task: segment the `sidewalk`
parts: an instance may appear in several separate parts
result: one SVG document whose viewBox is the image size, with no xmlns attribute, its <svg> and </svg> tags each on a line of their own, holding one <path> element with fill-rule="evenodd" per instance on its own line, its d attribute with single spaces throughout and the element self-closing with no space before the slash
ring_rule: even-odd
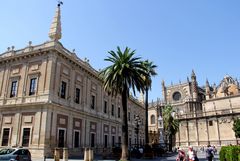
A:
<svg viewBox="0 0 240 161">
<path fill-rule="evenodd" d="M 131 161 L 176 161 L 176 158 L 177 154 L 175 153 L 166 153 L 164 156 L 151 159 L 141 159 L 131 158 Z M 198 157 L 200 161 L 204 161 L 206 160 L 205 153 L 200 153 L 199 151 L 198 156 Z M 108 160 L 104 160 L 98 157 L 93 160 L 95 161 L 115 161 L 117 160 L 112 160 L 110 159 Z M 68 159 L 68 161 L 83 161 L 83 158 L 79 159 Z M 43 159 L 36 158 L 32 158 L 33 161 L 43 161 L 45 160 Z M 219 161 L 219 156 L 217 153 L 214 158 L 214 161 Z M 44 161 L 53 161 L 55 160 L 52 158 L 48 158 Z M 63 161 L 63 159 L 60 159 L 60 161 Z"/>
</svg>

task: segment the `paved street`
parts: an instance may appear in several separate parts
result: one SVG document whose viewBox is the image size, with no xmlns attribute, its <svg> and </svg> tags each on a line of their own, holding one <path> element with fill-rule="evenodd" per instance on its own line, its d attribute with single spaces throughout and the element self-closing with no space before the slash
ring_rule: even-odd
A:
<svg viewBox="0 0 240 161">
<path fill-rule="evenodd" d="M 176 156 L 178 155 L 174 154 L 168 154 L 168 156 L 155 158 L 153 159 L 141 159 L 131 158 L 131 161 L 142 161 L 140 160 L 147 161 L 176 161 Z M 199 160 L 202 161 L 206 161 L 205 154 L 206 153 L 200 153 L 199 151 L 198 156 Z M 69 161 L 83 161 L 83 158 L 79 159 L 69 159 Z M 213 161 L 219 161 L 219 155 L 215 155 L 215 160 Z M 34 158 L 31 160 L 36 161 L 44 161 L 44 159 L 34 159 Z M 98 160 L 99 161 L 113 161 L 111 160 L 106 160 L 96 159 L 96 161 Z M 50 158 L 46 159 L 46 161 L 54 161 L 54 159 L 48 159 Z M 62 159 L 60 160 L 62 161 Z"/>
</svg>

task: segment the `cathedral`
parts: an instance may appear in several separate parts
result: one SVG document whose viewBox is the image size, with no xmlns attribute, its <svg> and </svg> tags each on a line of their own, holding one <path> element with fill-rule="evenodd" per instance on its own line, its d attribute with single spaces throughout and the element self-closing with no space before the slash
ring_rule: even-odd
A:
<svg viewBox="0 0 240 161">
<path fill-rule="evenodd" d="M 229 145 L 230 144 L 234 145 L 238 144 L 238 141 L 233 130 L 233 120 L 240 117 L 240 90 L 238 81 L 230 76 L 226 75 L 217 86 L 215 83 L 211 86 L 207 79 L 205 86 L 198 86 L 197 78 L 193 70 L 190 79 L 192 80 L 187 79 L 186 83 L 182 83 L 166 86 L 164 80 L 162 83 L 162 90 L 163 100 L 150 103 L 149 107 L 149 135 L 152 140 L 159 142 L 159 135 L 160 131 L 158 118 L 162 115 L 161 110 L 165 105 L 170 104 L 174 109 L 175 113 L 175 118 L 179 120 L 179 130 L 175 137 L 175 145 L 183 147 L 192 146 L 205 146 L 209 144 L 217 146 Z M 154 136 L 152 132 L 157 133 Z"/>
<path fill-rule="evenodd" d="M 83 149 L 86 147 L 92 147 L 95 153 L 102 153 L 103 149 L 110 151 L 112 147 L 121 144 L 122 140 L 122 105 L 120 96 L 113 97 L 103 90 L 103 81 L 99 77 L 99 72 L 92 68 L 88 61 L 79 59 L 74 51 L 70 51 L 63 46 L 59 40 L 62 38 L 61 29 L 61 22 L 60 3 L 56 10 L 55 16 L 51 25 L 49 35 L 50 40 L 38 45 L 34 45 L 30 41 L 26 47 L 17 50 L 12 47 L 0 55 L 0 147 L 27 147 L 31 152 L 33 158 L 40 157 L 53 157 L 55 147 L 68 148 L 70 156 L 78 155 L 83 155 Z M 144 106 L 140 101 L 130 96 L 128 103 L 129 143 L 130 144 L 137 143 L 135 131 L 134 119 L 137 115 L 141 122 L 141 126 L 138 137 L 140 145 L 145 143 L 144 138 L 145 134 L 143 129 L 145 121 Z"/>
</svg>

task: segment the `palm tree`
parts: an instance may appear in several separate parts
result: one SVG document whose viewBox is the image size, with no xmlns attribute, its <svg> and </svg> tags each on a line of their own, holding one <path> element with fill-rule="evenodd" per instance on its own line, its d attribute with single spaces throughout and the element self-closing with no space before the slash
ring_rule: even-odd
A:
<svg viewBox="0 0 240 161">
<path fill-rule="evenodd" d="M 145 67 L 147 71 L 147 77 L 144 77 L 145 83 L 145 93 L 146 91 L 145 96 L 145 118 L 146 116 L 145 125 L 145 141 L 147 145 L 149 143 L 148 128 L 148 94 L 149 88 L 151 91 L 151 85 L 152 83 L 151 76 L 154 76 L 158 74 L 156 73 L 155 69 L 157 66 L 153 64 L 154 63 L 148 60 L 147 60 L 143 62 L 143 64 Z"/>
<path fill-rule="evenodd" d="M 174 118 L 174 115 L 175 111 L 174 111 L 172 106 L 170 105 L 168 105 L 164 107 L 163 112 L 163 119 L 164 129 L 169 140 L 169 151 L 172 151 L 172 138 L 177 132 L 179 128 L 179 121 Z"/>
<path fill-rule="evenodd" d="M 131 88 L 135 96 L 135 91 L 143 91 L 145 83 L 142 76 L 147 76 L 145 66 L 142 65 L 142 62 L 140 57 L 134 57 L 135 51 L 136 50 L 130 51 L 131 49 L 127 47 L 125 49 L 123 53 L 120 48 L 121 47 L 117 47 L 117 51 L 116 52 L 112 51 L 109 51 L 110 56 L 103 60 L 110 62 L 112 64 L 111 65 L 107 67 L 100 72 L 101 77 L 102 76 L 104 83 L 104 90 L 109 91 L 112 95 L 116 96 L 117 94 L 121 94 L 122 101 L 123 115 L 123 125 L 122 130 L 123 136 L 122 151 L 121 160 L 127 160 L 128 158 L 128 132 L 127 109 L 127 101 L 129 97 L 129 92 Z"/>
</svg>

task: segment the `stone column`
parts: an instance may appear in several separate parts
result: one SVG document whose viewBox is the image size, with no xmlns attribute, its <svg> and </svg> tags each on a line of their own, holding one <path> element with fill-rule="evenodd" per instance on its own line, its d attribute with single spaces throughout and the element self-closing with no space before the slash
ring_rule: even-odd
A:
<svg viewBox="0 0 240 161">
<path fill-rule="evenodd" d="M 63 148 L 63 161 L 68 161 L 68 148 Z"/>
<path fill-rule="evenodd" d="M 89 161 L 89 148 L 85 148 L 84 153 L 84 161 Z"/>
<path fill-rule="evenodd" d="M 54 155 L 54 161 L 60 161 L 60 149 L 59 148 L 55 148 Z"/>
<path fill-rule="evenodd" d="M 76 80 L 75 82 L 76 78 L 76 73 L 75 69 L 72 69 L 70 73 L 70 79 L 71 77 L 70 82 L 70 91 L 71 101 L 71 105 L 74 106 L 75 100 L 76 85 Z M 81 95 L 80 96 L 81 98 Z"/>
<path fill-rule="evenodd" d="M 207 143 L 208 141 L 207 145 L 210 144 L 209 136 L 209 132 L 208 119 L 206 117 L 206 123 L 207 137 Z"/>
<path fill-rule="evenodd" d="M 93 149 L 91 147 L 88 152 L 90 153 L 88 153 L 89 155 L 89 161 L 93 161 L 93 157 L 94 159 L 93 154 Z"/>
<path fill-rule="evenodd" d="M 187 127 L 186 125 L 187 131 L 187 146 L 189 146 L 189 124 L 187 119 L 186 122 Z"/>
<path fill-rule="evenodd" d="M 5 70 L 1 70 L 0 73 L 0 97 L 2 97 L 4 93 L 4 80 L 6 75 L 7 69 L 6 68 L 2 68 Z"/>
<path fill-rule="evenodd" d="M 57 96 L 57 91 L 59 90 L 55 89 L 57 86 L 55 88 L 55 83 L 56 83 L 61 80 L 56 78 L 58 73 L 57 74 L 56 69 L 60 68 L 61 67 L 56 68 L 57 64 L 57 57 L 54 52 L 52 54 L 51 52 L 48 56 L 47 64 L 45 73 L 46 73 L 45 79 L 44 92 L 45 93 L 47 93 L 54 94 L 54 90 L 56 93 L 55 93 Z"/>
<path fill-rule="evenodd" d="M 219 119 L 220 118 L 216 117 L 217 124 L 217 128 L 218 140 L 218 146 L 221 146 L 221 140 L 220 136 L 219 123 Z"/>
</svg>

